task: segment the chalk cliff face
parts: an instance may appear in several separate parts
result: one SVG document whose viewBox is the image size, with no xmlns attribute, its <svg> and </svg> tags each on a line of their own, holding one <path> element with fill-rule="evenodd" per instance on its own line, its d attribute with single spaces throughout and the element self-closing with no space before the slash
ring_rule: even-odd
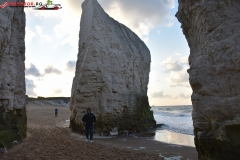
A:
<svg viewBox="0 0 240 160">
<path fill-rule="evenodd" d="M 192 98 L 193 110 L 193 123 L 194 127 L 195 143 L 198 153 L 199 159 L 214 159 L 218 160 L 225 159 L 240 159 L 240 85 L 240 1 L 238 0 L 225 1 L 213 0 L 197 0 L 191 1 L 183 0 L 179 0 L 179 9 L 176 15 L 178 19 L 182 24 L 182 28 L 188 42 L 190 49 L 190 55 L 189 60 L 190 68 L 188 72 L 190 75 L 190 83 L 193 90 Z"/>
<path fill-rule="evenodd" d="M 71 119 L 71 127 L 76 131 L 83 131 L 81 119 L 87 108 L 91 108 L 97 117 L 97 122 L 95 126 L 96 131 L 107 133 L 112 129 L 117 127 L 119 131 L 124 130 L 128 130 L 135 131 L 144 130 L 150 127 L 155 127 L 155 121 L 149 106 L 147 94 L 147 87 L 149 78 L 150 64 L 150 53 L 144 42 L 140 40 L 138 36 L 125 26 L 119 23 L 107 15 L 96 0 L 85 0 L 82 5 L 83 12 L 81 19 L 79 41 L 79 49 L 78 58 L 74 80 L 73 81 L 70 108 L 72 112 Z"/>
<path fill-rule="evenodd" d="M 17 8 L 12 8 L 8 7 L 0 8 L 0 148 L 5 147 L 10 147 L 14 140 L 19 141 L 26 137 L 26 113 L 25 102 L 26 104 L 25 95 L 25 67 L 24 63 L 25 59 L 25 44 L 24 40 L 25 34 L 25 15 L 23 7 Z M 0 0 L 0 5 L 7 1 Z"/>
</svg>

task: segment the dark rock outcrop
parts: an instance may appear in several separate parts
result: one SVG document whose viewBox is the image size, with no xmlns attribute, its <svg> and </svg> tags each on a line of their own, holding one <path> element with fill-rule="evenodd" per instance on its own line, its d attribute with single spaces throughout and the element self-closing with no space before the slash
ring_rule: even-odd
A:
<svg viewBox="0 0 240 160">
<path fill-rule="evenodd" d="M 190 49 L 190 55 L 189 60 L 190 68 L 188 72 L 190 76 L 190 84 L 193 90 L 192 98 L 193 110 L 193 123 L 194 127 L 195 143 L 198 153 L 199 159 L 203 160 L 207 159 L 220 160 L 240 160 L 240 73 L 240 0 L 196 0 L 192 1 L 186 0 L 179 0 L 179 8 L 176 16 L 182 24 L 183 32 L 188 42 Z"/>
</svg>

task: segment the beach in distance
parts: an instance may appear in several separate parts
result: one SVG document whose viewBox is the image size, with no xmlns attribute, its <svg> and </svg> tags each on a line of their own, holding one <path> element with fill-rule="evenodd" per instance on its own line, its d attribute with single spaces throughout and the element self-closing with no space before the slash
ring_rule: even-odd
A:
<svg viewBox="0 0 240 160">
<path fill-rule="evenodd" d="M 20 144 L 15 143 L 14 146 L 5 153 L 0 155 L 0 159 L 11 159 L 15 160 L 28 159 L 88 159 L 98 160 L 99 159 L 148 159 L 150 160 L 154 159 L 171 160 L 192 160 L 197 159 L 197 153 L 191 138 L 192 136 L 188 127 L 188 123 L 192 123 L 185 121 L 185 126 L 180 127 L 178 132 L 175 126 L 165 122 L 170 121 L 170 116 L 174 117 L 174 113 L 179 114 L 182 110 L 182 117 L 186 119 L 191 106 L 188 109 L 183 107 L 181 111 L 176 111 L 176 109 L 170 110 L 166 108 L 158 107 L 152 107 L 156 121 L 165 125 L 155 131 L 138 133 L 128 135 L 104 137 L 102 136 L 94 135 L 93 143 L 85 142 L 85 136 L 72 132 L 69 126 L 70 111 L 68 106 L 55 106 L 47 104 L 42 105 L 34 104 L 30 102 L 27 106 L 27 138 L 23 140 Z M 57 107 L 58 109 L 58 115 L 56 118 L 53 110 Z M 174 118 L 178 118 L 176 114 Z M 170 122 L 176 125 L 175 122 Z"/>
</svg>

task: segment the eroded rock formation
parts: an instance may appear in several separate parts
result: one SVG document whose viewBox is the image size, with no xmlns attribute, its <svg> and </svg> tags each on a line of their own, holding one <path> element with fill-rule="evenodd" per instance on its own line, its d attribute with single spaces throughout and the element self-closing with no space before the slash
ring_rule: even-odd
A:
<svg viewBox="0 0 240 160">
<path fill-rule="evenodd" d="M 240 159 L 240 74 L 240 0 L 234 0 L 229 1 L 225 0 L 196 0 L 192 1 L 184 0 L 179 0 L 179 9 L 176 15 L 178 19 L 182 24 L 183 32 L 188 42 L 190 49 L 190 55 L 189 60 L 190 68 L 188 72 L 190 76 L 190 84 L 193 90 L 192 98 L 193 110 L 193 123 L 194 127 L 195 143 L 198 153 L 199 159 L 212 159 L 221 160 L 230 159 L 235 160 Z"/>
<path fill-rule="evenodd" d="M 96 0 L 85 0 L 82 5 L 83 12 L 81 19 L 79 41 L 79 49 L 78 58 L 74 80 L 73 81 L 70 108 L 72 112 L 71 119 L 71 126 L 74 131 L 83 131 L 81 119 L 87 108 L 90 107 L 97 117 L 97 122 L 94 130 L 108 134 L 110 130 L 117 127 L 119 131 L 125 130 L 138 131 L 147 129 L 151 127 L 155 127 L 156 122 L 154 120 L 152 111 L 150 111 L 147 94 L 147 87 L 149 79 L 150 63 L 150 53 L 144 42 L 140 40 L 138 36 L 125 26 L 119 23 L 107 15 Z"/>
<path fill-rule="evenodd" d="M 25 34 L 25 15 L 23 7 L 15 8 L 6 6 L 5 8 L 0 8 L 0 148 L 5 147 L 10 147 L 13 143 L 13 141 L 20 141 L 26 137 L 26 110 L 25 106 L 26 102 L 25 93 L 25 67 L 24 63 L 25 59 L 25 44 L 24 40 Z M 0 0 L 0 4 L 3 4 L 7 1 Z"/>
</svg>

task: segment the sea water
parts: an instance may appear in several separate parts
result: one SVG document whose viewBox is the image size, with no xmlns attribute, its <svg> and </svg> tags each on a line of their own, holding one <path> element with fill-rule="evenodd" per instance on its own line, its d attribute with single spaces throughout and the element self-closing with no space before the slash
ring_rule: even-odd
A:
<svg viewBox="0 0 240 160">
<path fill-rule="evenodd" d="M 188 105 L 189 106 L 156 106 L 152 107 L 153 113 L 154 113 L 154 117 L 158 125 L 159 124 L 163 124 L 162 128 L 176 132 L 186 134 L 193 135 L 193 131 L 192 112 L 192 106 Z"/>
<path fill-rule="evenodd" d="M 185 105 L 181 106 L 152 106 L 151 110 L 153 110 L 154 117 L 158 125 L 159 124 L 163 124 L 156 132 L 155 139 L 163 142 L 182 145 L 193 146 L 194 146 L 193 128 L 192 113 L 192 106 L 190 105 Z"/>
</svg>

